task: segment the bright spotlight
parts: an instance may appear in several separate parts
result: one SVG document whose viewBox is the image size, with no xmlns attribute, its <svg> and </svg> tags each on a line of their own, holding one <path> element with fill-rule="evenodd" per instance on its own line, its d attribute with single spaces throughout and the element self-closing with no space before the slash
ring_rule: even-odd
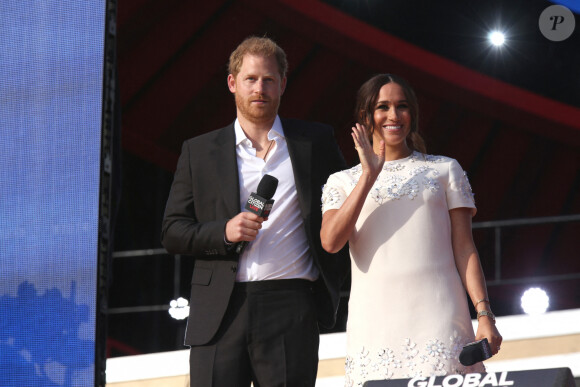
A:
<svg viewBox="0 0 580 387">
<path fill-rule="evenodd" d="M 521 304 L 522 308 L 526 314 L 533 315 L 545 313 L 549 305 L 549 298 L 547 294 L 543 289 L 539 288 L 530 288 L 524 292 L 521 298 Z"/>
<path fill-rule="evenodd" d="M 170 308 L 168 312 L 173 318 L 178 320 L 182 320 L 188 317 L 190 308 L 188 304 L 188 300 L 181 297 L 176 300 L 172 300 L 170 303 Z"/>
<path fill-rule="evenodd" d="M 488 34 L 488 38 L 491 43 L 495 46 L 497 47 L 502 46 L 505 42 L 505 36 L 502 32 L 498 31 L 493 31 Z"/>
</svg>

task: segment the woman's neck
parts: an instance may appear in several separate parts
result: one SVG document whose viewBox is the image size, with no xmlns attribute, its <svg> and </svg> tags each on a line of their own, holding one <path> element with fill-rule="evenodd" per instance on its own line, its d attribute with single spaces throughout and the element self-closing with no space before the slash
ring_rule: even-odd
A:
<svg viewBox="0 0 580 387">
<path fill-rule="evenodd" d="M 405 144 L 403 146 L 395 147 L 391 147 L 385 146 L 385 161 L 392 161 L 402 159 L 410 156 L 413 152 L 414 151 Z M 379 151 L 375 148 L 375 152 Z"/>
</svg>

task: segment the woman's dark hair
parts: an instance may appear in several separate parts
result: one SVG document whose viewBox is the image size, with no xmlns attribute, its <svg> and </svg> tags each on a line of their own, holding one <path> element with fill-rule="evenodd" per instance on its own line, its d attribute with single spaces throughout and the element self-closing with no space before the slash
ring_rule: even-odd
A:
<svg viewBox="0 0 580 387">
<path fill-rule="evenodd" d="M 392 74 L 379 74 L 374 76 L 364 83 L 358 91 L 355 112 L 355 120 L 364 125 L 371 140 L 375 129 L 374 114 L 375 108 L 380 90 L 384 85 L 392 82 L 398 84 L 402 88 L 410 108 L 411 118 L 411 125 L 410 132 L 407 138 L 409 142 L 408 146 L 412 149 L 422 153 L 426 153 L 426 147 L 423 139 L 419 132 L 419 110 L 417 97 L 414 91 L 406 80 L 399 76 Z"/>
</svg>

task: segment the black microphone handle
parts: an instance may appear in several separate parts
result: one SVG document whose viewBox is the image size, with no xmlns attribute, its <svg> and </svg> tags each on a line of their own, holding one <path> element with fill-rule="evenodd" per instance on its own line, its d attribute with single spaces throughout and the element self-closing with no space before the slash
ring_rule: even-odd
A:
<svg viewBox="0 0 580 387">
<path fill-rule="evenodd" d="M 459 356 L 459 360 L 462 365 L 466 366 L 470 366 L 476 363 L 486 360 L 492 356 L 491 350 L 488 341 L 485 337 L 484 339 L 474 342 L 465 345 L 462 350 Z"/>
<path fill-rule="evenodd" d="M 244 250 L 248 244 L 250 242 L 246 241 L 242 241 L 237 243 L 235 252 L 241 255 Z"/>
<path fill-rule="evenodd" d="M 251 194 L 245 207 L 249 211 L 262 217 L 267 217 L 274 202 L 272 198 L 278 186 L 278 179 L 270 175 L 267 174 L 263 176 L 258 185 L 257 192 Z M 249 242 L 247 241 L 242 241 L 237 243 L 235 251 L 238 254 L 242 254 Z M 256 207 L 257 203 L 260 207 Z M 253 199 L 252 203 L 249 202 Z"/>
</svg>

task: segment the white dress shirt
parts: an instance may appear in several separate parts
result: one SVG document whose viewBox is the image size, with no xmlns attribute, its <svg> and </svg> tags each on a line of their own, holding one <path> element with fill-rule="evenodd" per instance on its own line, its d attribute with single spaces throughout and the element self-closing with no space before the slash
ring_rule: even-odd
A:
<svg viewBox="0 0 580 387">
<path fill-rule="evenodd" d="M 273 198 L 274 204 L 267 220 L 263 223 L 256 239 L 248 244 L 240 257 L 238 271 L 236 280 L 240 282 L 299 278 L 313 281 L 318 278 L 319 272 L 313 261 L 307 240 L 300 211 L 292 166 L 280 119 L 277 115 L 273 126 L 268 133 L 268 140 L 274 140 L 265 160 L 256 156 L 256 150 L 243 131 L 238 120 L 235 121 L 236 148 L 240 191 L 240 204 L 243 211 L 247 200 L 251 193 L 256 191 L 261 178 L 266 174 L 276 177 L 279 182 Z"/>
</svg>

